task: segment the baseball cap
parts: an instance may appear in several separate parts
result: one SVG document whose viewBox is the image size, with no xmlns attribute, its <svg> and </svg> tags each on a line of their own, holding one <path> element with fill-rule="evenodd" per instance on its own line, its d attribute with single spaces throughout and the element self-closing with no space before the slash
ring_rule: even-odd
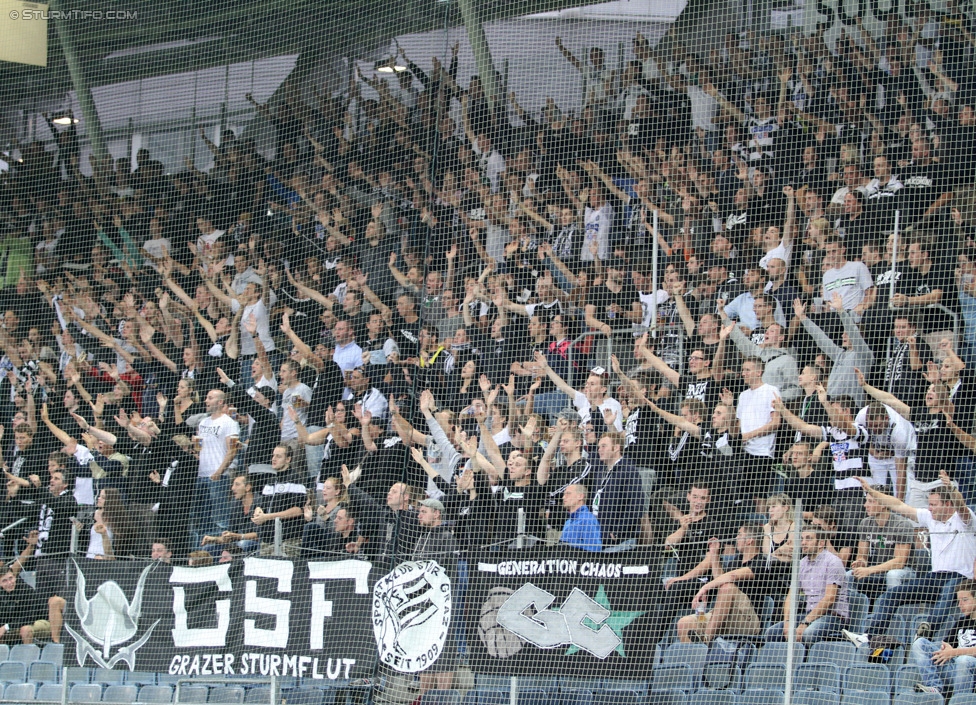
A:
<svg viewBox="0 0 976 705">
<path fill-rule="evenodd" d="M 445 512 L 445 506 L 438 500 L 430 498 L 418 502 L 421 505 L 441 512 Z"/>
</svg>

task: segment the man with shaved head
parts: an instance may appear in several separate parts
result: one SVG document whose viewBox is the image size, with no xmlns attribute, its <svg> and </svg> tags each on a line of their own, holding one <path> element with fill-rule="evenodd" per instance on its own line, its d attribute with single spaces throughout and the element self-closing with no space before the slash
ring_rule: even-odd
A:
<svg viewBox="0 0 976 705">
<path fill-rule="evenodd" d="M 239 446 L 240 427 L 238 423 L 228 415 L 225 394 L 222 390 L 212 389 L 206 394 L 205 405 L 208 415 L 199 424 L 196 437 L 200 445 L 199 468 L 193 518 L 194 531 L 197 535 L 195 545 L 199 545 L 202 535 L 219 535 L 229 527 L 229 485 L 226 472 L 234 465 Z"/>
</svg>

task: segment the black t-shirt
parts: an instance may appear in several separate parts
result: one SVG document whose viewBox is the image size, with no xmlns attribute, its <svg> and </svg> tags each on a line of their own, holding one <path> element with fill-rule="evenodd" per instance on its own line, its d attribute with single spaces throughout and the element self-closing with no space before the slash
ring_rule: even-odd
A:
<svg viewBox="0 0 976 705">
<path fill-rule="evenodd" d="M 392 322 L 390 328 L 391 336 L 397 344 L 400 352 L 400 360 L 418 356 L 419 352 L 419 339 L 420 319 L 412 323 L 408 322 L 397 313 L 394 313 Z"/>
<path fill-rule="evenodd" d="M 912 164 L 905 168 L 900 175 L 903 187 L 899 192 L 897 207 L 901 210 L 902 226 L 911 225 L 918 221 L 929 207 L 940 195 L 951 190 L 948 173 L 941 165 L 931 164 L 924 166 Z"/>
<path fill-rule="evenodd" d="M 964 616 L 957 621 L 952 630 L 947 636 L 947 642 L 954 648 L 969 648 L 976 647 L 976 618 Z"/>
<path fill-rule="evenodd" d="M 658 417 L 649 407 L 643 406 L 632 407 L 624 427 L 626 442 L 625 454 L 632 459 L 635 465 L 639 468 L 653 467 L 656 429 Z"/>
<path fill-rule="evenodd" d="M 699 564 L 704 558 L 707 553 L 709 540 L 714 537 L 724 542 L 728 537 L 727 521 L 707 511 L 705 517 L 698 521 L 689 524 L 684 536 L 680 542 L 674 546 L 678 561 L 678 575 L 684 574 Z"/>
<path fill-rule="evenodd" d="M 256 498 L 256 504 L 261 507 L 265 514 L 282 512 L 295 507 L 302 509 L 307 499 L 307 491 L 297 470 L 291 470 L 274 477 L 262 488 L 260 498 Z M 282 539 L 288 539 L 300 538 L 304 527 L 304 517 L 300 514 L 296 517 L 282 520 Z M 268 521 L 257 528 L 261 541 L 270 543 L 274 541 L 275 527 L 276 521 Z"/>
<path fill-rule="evenodd" d="M 626 329 L 631 327 L 632 321 L 624 315 L 630 312 L 634 303 L 639 302 L 640 298 L 637 289 L 630 283 L 624 282 L 619 292 L 613 292 L 606 285 L 590 292 L 589 302 L 595 306 L 594 318 L 609 325 L 615 329 Z M 610 310 L 611 306 L 615 306 L 616 310 Z"/>
<path fill-rule="evenodd" d="M 723 385 L 711 377 L 700 379 L 693 375 L 684 374 L 680 377 L 676 392 L 683 399 L 687 398 L 696 399 L 703 402 L 706 408 L 706 412 L 710 414 L 719 401 Z"/>
<path fill-rule="evenodd" d="M 888 307 L 892 278 L 895 282 L 895 292 L 900 291 L 900 282 L 908 265 L 904 262 L 896 262 L 893 273 L 890 261 L 882 261 L 870 268 L 870 272 L 875 285 L 876 297 L 875 310 L 886 311 Z"/>
<path fill-rule="evenodd" d="M 955 474 L 956 457 L 964 453 L 965 449 L 946 426 L 944 417 L 940 414 L 928 414 L 923 412 L 918 420 L 913 423 L 917 438 L 914 472 L 916 480 L 921 483 L 930 483 L 939 479 L 939 472 L 944 469 L 952 478 Z"/>
<path fill-rule="evenodd" d="M 765 557 L 760 553 L 755 556 L 747 563 L 743 563 L 741 555 L 736 555 L 726 567 L 726 572 L 730 572 L 746 566 L 752 571 L 753 575 L 752 579 L 742 579 L 735 582 L 736 587 L 749 599 L 758 615 L 762 607 L 763 599 L 768 595 L 776 595 L 782 592 L 783 587 L 778 573 L 771 571 Z"/>
<path fill-rule="evenodd" d="M 518 487 L 514 483 L 502 485 L 494 494 L 496 503 L 498 520 L 496 525 L 494 541 L 504 544 L 516 540 L 518 526 L 518 509 L 525 509 L 525 526 L 527 535 L 544 538 L 545 534 L 544 520 L 542 515 L 547 506 L 549 497 L 547 489 L 533 481 L 529 485 Z"/>
<path fill-rule="evenodd" d="M 958 309 L 958 294 L 955 278 L 950 261 L 949 265 L 940 263 L 934 264 L 926 274 L 919 269 L 909 268 L 899 282 L 899 292 L 911 297 L 915 297 L 929 294 L 936 290 L 941 290 L 942 294 L 939 303 L 949 309 L 954 311 Z M 953 325 L 952 318 L 938 309 L 926 309 L 922 323 L 923 332 L 930 332 L 951 329 Z"/>
</svg>

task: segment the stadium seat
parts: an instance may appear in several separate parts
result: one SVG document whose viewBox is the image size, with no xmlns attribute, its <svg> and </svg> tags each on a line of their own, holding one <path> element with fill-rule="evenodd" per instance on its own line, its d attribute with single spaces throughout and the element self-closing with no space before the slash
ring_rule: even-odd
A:
<svg viewBox="0 0 976 705">
<path fill-rule="evenodd" d="M 207 703 L 220 703 L 238 705 L 244 702 L 245 692 L 244 687 L 238 686 L 215 686 L 210 688 Z"/>
<path fill-rule="evenodd" d="M 703 672 L 703 683 L 706 689 L 721 690 L 727 689 L 738 690 L 741 688 L 741 673 L 737 665 L 728 663 L 706 663 Z"/>
<path fill-rule="evenodd" d="M 6 644 L 0 644 L 0 662 L 6 661 L 9 655 L 10 647 Z"/>
<path fill-rule="evenodd" d="M 63 661 L 64 645 L 57 643 L 48 643 L 43 648 L 40 655 L 40 660 L 53 663 L 59 666 L 59 667 L 63 665 Z"/>
<path fill-rule="evenodd" d="M 683 665 L 663 665 L 655 667 L 653 671 L 652 692 L 675 690 L 680 690 L 686 693 L 697 689 L 697 681 L 691 666 Z"/>
<path fill-rule="evenodd" d="M 752 689 L 754 690 L 746 690 L 740 694 L 737 699 L 738 705 L 781 705 L 784 701 L 784 691 L 778 690 Z"/>
<path fill-rule="evenodd" d="M 0 682 L 7 683 L 17 683 L 26 681 L 27 673 L 27 667 L 24 663 L 8 661 L 0 664 Z"/>
<path fill-rule="evenodd" d="M 151 685 L 156 685 L 157 681 L 156 674 L 152 672 L 135 671 L 131 672 L 126 671 L 124 680 L 125 684 L 138 685 L 136 686 Z"/>
<path fill-rule="evenodd" d="M 747 690 L 784 690 L 786 681 L 786 666 L 781 664 L 760 664 L 754 663 L 748 666 L 744 675 L 743 688 Z"/>
<path fill-rule="evenodd" d="M 28 665 L 40 659 L 40 648 L 34 644 L 17 644 L 12 647 L 6 660 L 9 662 L 19 662 Z"/>
<path fill-rule="evenodd" d="M 976 705 L 976 693 L 963 693 L 953 695 L 949 702 L 949 705 Z"/>
<path fill-rule="evenodd" d="M 840 699 L 838 693 L 818 691 L 799 691 L 794 694 L 791 702 L 795 705 L 840 705 Z"/>
<path fill-rule="evenodd" d="M 176 693 L 177 703 L 206 703 L 210 689 L 204 685 L 181 685 Z"/>
<path fill-rule="evenodd" d="M 474 699 L 473 703 L 476 705 L 507 705 L 510 701 L 510 691 L 496 688 L 479 688 L 469 692 L 468 695 L 474 695 Z"/>
<path fill-rule="evenodd" d="M 921 677 L 917 667 L 910 665 L 902 665 L 897 668 L 894 678 L 894 693 L 910 692 L 915 692 L 915 685 L 921 682 Z"/>
<path fill-rule="evenodd" d="M 461 693 L 457 690 L 442 690 L 437 689 L 426 691 L 421 699 L 421 705 L 461 705 Z"/>
<path fill-rule="evenodd" d="M 799 691 L 808 690 L 832 692 L 836 693 L 840 692 L 840 671 L 834 663 L 824 662 L 802 663 L 798 668 L 793 682 L 795 690 Z"/>
<path fill-rule="evenodd" d="M 784 667 L 787 661 L 788 643 L 772 642 L 764 645 L 759 651 L 753 661 L 753 664 L 778 664 Z M 805 645 L 796 642 L 794 654 L 794 665 L 804 662 L 806 651 Z"/>
<path fill-rule="evenodd" d="M 888 693 L 859 691 L 847 691 L 843 696 L 841 701 L 842 705 L 890 705 L 890 698 Z"/>
<path fill-rule="evenodd" d="M 38 661 L 31 664 L 28 670 L 28 681 L 34 683 L 54 683 L 58 682 L 61 668 L 53 663 L 42 661 Z"/>
<path fill-rule="evenodd" d="M 167 704 L 172 702 L 173 698 L 173 689 L 168 685 L 145 685 L 140 688 L 137 700 L 141 703 L 154 704 Z"/>
<path fill-rule="evenodd" d="M 138 694 L 138 688 L 134 685 L 108 685 L 102 694 L 102 702 L 107 703 L 132 703 L 136 701 Z"/>
<path fill-rule="evenodd" d="M 665 649 L 662 655 L 661 665 L 665 666 L 678 665 L 684 665 L 690 667 L 697 684 L 701 677 L 707 656 L 708 648 L 702 644 L 679 643 L 672 644 Z"/>
<path fill-rule="evenodd" d="M 67 667 L 66 681 L 70 683 L 91 683 L 91 669 L 84 667 L 75 667 Z"/>
<path fill-rule="evenodd" d="M 868 615 L 869 601 L 867 597 L 861 593 L 851 589 L 848 594 L 851 630 L 860 633 L 864 630 L 865 623 Z"/>
<path fill-rule="evenodd" d="M 505 676 L 490 674 L 475 674 L 475 680 L 476 688 L 480 690 L 485 689 L 499 689 L 506 690 L 510 688 L 511 679 L 509 676 Z"/>
<path fill-rule="evenodd" d="M 49 684 L 42 684 L 38 687 L 34 697 L 35 701 L 51 701 L 60 703 L 62 698 L 62 686 L 58 684 Z"/>
<path fill-rule="evenodd" d="M 547 691 L 541 688 L 520 688 L 518 692 L 518 705 L 549 705 L 549 695 Z"/>
<path fill-rule="evenodd" d="M 34 700 L 36 687 L 34 683 L 16 683 L 7 685 L 3 692 L 3 699 L 7 701 L 21 702 L 25 703 Z"/>
<path fill-rule="evenodd" d="M 102 686 L 98 684 L 76 684 L 71 686 L 68 696 L 69 702 L 76 703 L 96 703 L 101 700 Z"/>
<path fill-rule="evenodd" d="M 897 693 L 893 701 L 893 705 L 944 705 L 944 699 L 942 695 L 937 693 Z"/>
<path fill-rule="evenodd" d="M 93 683 L 99 683 L 105 685 L 119 685 L 123 684 L 125 676 L 125 672 L 121 670 L 114 670 L 98 668 L 93 671 L 91 681 Z"/>
<path fill-rule="evenodd" d="M 246 693 L 244 702 L 247 704 L 260 705 L 266 705 L 270 703 L 271 697 L 271 691 L 270 687 L 264 686 L 250 688 Z"/>
<path fill-rule="evenodd" d="M 730 690 L 701 689 L 692 694 L 689 701 L 691 705 L 736 705 L 736 694 Z"/>
<path fill-rule="evenodd" d="M 890 671 L 886 666 L 881 664 L 866 663 L 850 665 L 844 672 L 842 687 L 843 691 L 870 691 L 891 693 Z"/>
<path fill-rule="evenodd" d="M 287 691 L 287 694 L 282 694 L 283 699 L 285 699 L 289 705 L 322 705 L 325 701 L 325 693 L 320 689 L 307 686 L 302 686 Z"/>
<path fill-rule="evenodd" d="M 815 643 L 809 651 L 806 659 L 806 663 L 833 663 L 841 672 L 856 661 L 856 650 L 853 644 L 846 642 L 824 642 Z"/>
<path fill-rule="evenodd" d="M 602 689 L 594 693 L 594 705 L 642 705 L 646 699 L 647 695 L 647 687 L 645 683 L 643 691 L 637 690 L 632 690 L 614 687 Z"/>
<path fill-rule="evenodd" d="M 686 691 L 678 689 L 666 690 L 654 691 L 650 693 L 646 702 L 655 705 L 687 705 L 688 695 Z"/>
</svg>

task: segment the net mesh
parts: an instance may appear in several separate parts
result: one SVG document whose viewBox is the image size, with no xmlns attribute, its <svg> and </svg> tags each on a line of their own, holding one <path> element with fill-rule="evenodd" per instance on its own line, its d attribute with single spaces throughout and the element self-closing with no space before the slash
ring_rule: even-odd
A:
<svg viewBox="0 0 976 705">
<path fill-rule="evenodd" d="M 0 504 L 0 651 L 4 700 L 263 702 L 598 703 L 946 702 L 974 691 L 976 519 L 973 515 L 976 328 L 974 217 L 973 6 L 956 1 L 614 2 L 588 6 L 559 1 L 359 3 L 41 5 L 0 0 L 0 424 L 6 497 Z"/>
</svg>

